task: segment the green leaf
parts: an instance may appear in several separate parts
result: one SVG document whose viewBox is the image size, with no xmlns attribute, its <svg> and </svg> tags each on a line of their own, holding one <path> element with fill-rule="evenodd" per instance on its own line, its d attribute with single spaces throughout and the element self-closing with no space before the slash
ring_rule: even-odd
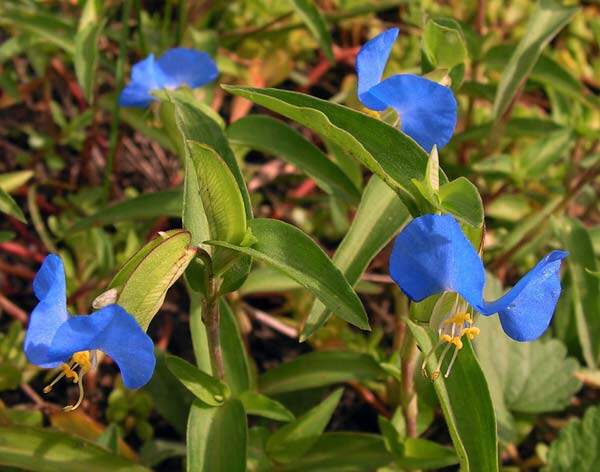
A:
<svg viewBox="0 0 600 472">
<path fill-rule="evenodd" d="M 52 472 L 59 470 L 66 472 L 103 472 L 107 470 L 117 470 L 125 472 L 141 472 L 149 470 L 122 457 L 111 453 L 101 447 L 71 435 L 53 430 L 20 426 L 0 426 L 0 465 L 33 471 Z"/>
<path fill-rule="evenodd" d="M 0 187 L 0 213 L 4 213 L 9 215 L 15 218 L 23 223 L 27 223 L 25 217 L 21 209 L 10 195 L 4 190 Z"/>
<path fill-rule="evenodd" d="M 140 450 L 140 462 L 148 467 L 153 467 L 159 464 L 165 460 L 174 457 L 185 457 L 187 452 L 185 444 L 178 442 L 157 439 L 145 442 Z"/>
<path fill-rule="evenodd" d="M 211 148 L 224 160 L 235 179 L 242 195 L 246 212 L 246 219 L 252 218 L 252 209 L 248 193 L 243 176 L 228 142 L 224 132 L 216 122 L 205 114 L 184 91 L 170 91 L 169 96 L 174 109 L 176 124 L 180 134 L 180 139 L 194 141 L 205 145 Z M 166 105 L 164 101 L 161 106 Z"/>
<path fill-rule="evenodd" d="M 73 54 L 74 48 L 72 39 L 75 33 L 73 26 L 59 17 L 59 15 L 53 15 L 42 13 L 29 12 L 17 6 L 2 5 L 2 13 L 0 16 L 0 25 L 10 25 L 18 29 L 32 34 L 44 40 L 46 43 L 55 45 L 61 48 L 69 54 Z"/>
<path fill-rule="evenodd" d="M 244 284 L 239 291 L 240 295 L 244 296 L 259 293 L 264 293 L 285 292 L 304 288 L 299 283 L 277 270 L 267 266 L 256 268 L 250 272 Z"/>
<path fill-rule="evenodd" d="M 395 192 L 382 182 L 378 177 L 373 176 L 366 187 L 360 204 L 353 222 L 333 256 L 333 262 L 342 272 L 350 284 L 355 286 L 371 261 L 410 218 L 408 212 Z M 301 334 L 301 340 L 306 339 L 328 320 L 332 313 L 321 301 L 316 300 L 312 307 Z"/>
<path fill-rule="evenodd" d="M 449 377 L 445 378 L 443 374 L 434 381 L 434 385 L 462 470 L 466 472 L 498 471 L 498 453 L 495 415 L 486 380 L 469 341 L 465 339 L 464 346 L 460 351 Z M 437 338 L 433 332 L 409 321 L 408 325 L 422 352 L 428 354 L 437 342 Z M 438 363 L 437 355 L 430 355 L 427 365 L 430 377 Z"/>
<path fill-rule="evenodd" d="M 252 384 L 250 364 L 243 340 L 239 331 L 235 315 L 223 297 L 221 297 L 219 305 L 220 315 L 220 337 L 223 354 L 223 360 L 225 372 L 225 381 L 231 390 L 232 394 L 237 395 L 251 388 Z"/>
<path fill-rule="evenodd" d="M 318 440 L 304 456 L 293 462 L 283 465 L 280 469 L 285 472 L 304 472 L 308 471 L 331 472 L 372 472 L 392 462 L 394 458 L 385 448 L 384 442 L 381 436 L 373 434 L 348 432 L 323 433 Z"/>
<path fill-rule="evenodd" d="M 242 403 L 247 414 L 260 416 L 274 420 L 287 422 L 295 420 L 295 415 L 282 404 L 266 396 L 256 392 L 246 391 L 239 396 L 239 398 Z"/>
<path fill-rule="evenodd" d="M 470 224 L 473 227 L 478 228 L 482 226 L 484 217 L 483 204 L 480 194 L 474 184 L 465 177 L 460 177 L 452 181 L 441 186 L 439 190 L 440 207 Z"/>
<path fill-rule="evenodd" d="M 186 144 L 198 181 L 198 189 L 199 195 L 189 195 L 188 198 L 200 198 L 209 228 L 209 239 L 213 239 L 238 244 L 242 242 L 246 233 L 246 216 L 243 199 L 234 177 L 224 160 L 211 148 L 196 142 L 188 140 Z M 189 174 L 187 178 L 193 178 L 193 174 Z"/>
<path fill-rule="evenodd" d="M 271 395 L 326 386 L 342 382 L 375 380 L 384 376 L 385 372 L 372 357 L 366 354 L 346 351 L 326 351 L 320 352 L 316 351 L 304 354 L 289 362 L 283 363 L 261 375 L 259 379 L 259 390 L 263 393 Z"/>
<path fill-rule="evenodd" d="M 212 407 L 204 405 L 197 401 L 192 406 L 188 420 L 187 439 L 187 471 L 192 472 L 245 472 L 246 468 L 247 431 L 246 415 L 242 403 L 236 399 L 230 399 L 220 407 Z"/>
<path fill-rule="evenodd" d="M 534 66 L 530 73 L 529 78 L 545 86 L 549 87 L 570 98 L 575 99 L 590 106 L 598 106 L 592 97 L 586 90 L 582 83 L 560 64 L 547 55 L 542 54 Z M 501 71 L 505 69 L 512 52 L 516 47 L 516 45 L 505 44 L 492 47 L 487 53 L 483 61 L 488 69 Z"/>
<path fill-rule="evenodd" d="M 272 266 L 281 271 L 308 289 L 338 316 L 350 323 L 362 329 L 369 329 L 367 316 L 360 300 L 339 270 L 331 261 L 320 247 L 307 235 L 293 226 L 278 220 L 260 218 L 249 221 L 249 227 L 257 242 L 251 247 L 243 247 L 220 241 L 211 241 L 209 244 L 228 248 L 250 256 Z"/>
<path fill-rule="evenodd" d="M 535 414 L 553 411 L 559 411 L 568 406 L 571 398 L 581 388 L 581 382 L 574 376 L 580 366 L 575 359 L 566 357 L 568 351 L 558 339 L 541 340 L 525 343 L 513 341 L 504 334 L 497 317 L 480 317 L 476 322 L 481 331 L 474 343 L 479 361 L 487 379 L 498 416 L 498 420 L 501 437 L 506 442 L 514 441 L 517 437 L 513 419 L 507 412 Z"/>
<path fill-rule="evenodd" d="M 407 438 L 403 443 L 403 454 L 396 459 L 395 463 L 402 468 L 411 469 L 437 469 L 451 466 L 458 463 L 458 458 L 452 449 L 448 448 L 429 440 L 417 438 Z"/>
<path fill-rule="evenodd" d="M 73 58 L 77 80 L 83 91 L 87 101 L 91 103 L 93 99 L 93 90 L 98 62 L 98 41 L 101 33 L 105 25 L 105 20 L 87 24 L 76 33 L 74 43 L 75 43 L 74 58 Z"/>
<path fill-rule="evenodd" d="M 15 238 L 17 234 L 11 231 L 0 231 L 0 243 L 8 241 Z"/>
<path fill-rule="evenodd" d="M 9 193 L 17 189 L 29 181 L 32 176 L 34 175 L 33 171 L 27 170 L 23 171 L 8 172 L 0 175 L 0 189 L 5 191 L 5 192 Z"/>
<path fill-rule="evenodd" d="M 316 6 L 313 0 L 289 0 L 293 7 L 296 13 L 300 16 L 302 20 L 311 32 L 319 44 L 323 52 L 330 62 L 335 62 L 332 47 L 332 40 L 328 30 L 327 24 L 323 16 Z"/>
<path fill-rule="evenodd" d="M 116 301 L 120 305 L 135 318 L 143 329 L 147 329 L 152 319 L 162 305 L 167 291 L 183 273 L 196 252 L 190 245 L 191 237 L 189 232 L 182 230 L 173 230 L 161 234 L 132 257 L 115 276 L 109 285 L 107 289 L 116 289 L 118 295 Z"/>
<path fill-rule="evenodd" d="M 246 220 L 252 219 L 252 208 L 245 182 L 240 169 L 221 126 L 205 113 L 193 96 L 184 90 L 168 91 L 168 101 L 161 102 L 161 109 L 166 108 L 162 115 L 172 116 L 172 122 L 167 121 L 163 123 L 166 127 L 185 165 L 184 201 L 182 218 L 184 225 L 192 234 L 192 244 L 197 245 L 211 237 L 208 233 L 207 213 L 203 207 L 204 202 L 197 197 L 199 190 L 196 179 L 191 178 L 193 166 L 189 163 L 188 146 L 184 143 L 188 140 L 197 142 L 212 148 L 225 163 L 233 176 L 243 200 Z M 250 269 L 250 258 L 242 258 L 231 269 L 223 275 L 222 287 L 224 292 L 237 289 L 243 282 Z M 229 263 L 228 257 L 219 255 L 217 265 Z M 214 206 L 219 203 L 213 202 Z"/>
<path fill-rule="evenodd" d="M 570 20 L 577 11 L 578 7 L 566 7 L 554 0 L 539 0 L 534 11 L 529 20 L 525 29 L 526 33 L 514 51 L 506 67 L 503 71 L 498 87 L 493 108 L 493 114 L 496 121 L 506 112 L 520 86 L 530 73 L 543 50 L 552 39 Z"/>
<path fill-rule="evenodd" d="M 199 399 L 206 404 L 210 406 L 217 406 L 222 405 L 225 400 L 229 395 L 229 391 L 228 387 L 217 379 L 202 371 L 193 365 L 178 357 L 167 354 L 165 361 L 168 368 L 175 377 L 191 392 Z"/>
<path fill-rule="evenodd" d="M 227 133 L 231 142 L 275 155 L 289 162 L 310 176 L 325 192 L 345 199 L 352 203 L 358 201 L 360 197 L 360 192 L 343 170 L 330 160 L 313 144 L 292 128 L 283 122 L 268 116 L 250 115 L 235 122 L 228 128 Z"/>
<path fill-rule="evenodd" d="M 269 457 L 279 462 L 288 463 L 300 459 L 318 440 L 320 436 L 329 422 L 334 411 L 342 396 L 343 389 L 339 388 L 319 404 L 297 419 L 280 428 L 269 437 L 266 446 L 266 451 Z"/>
<path fill-rule="evenodd" d="M 163 418 L 182 436 L 185 434 L 189 410 L 194 398 L 193 396 L 171 373 L 166 364 L 166 356 L 164 352 L 155 350 L 156 358 L 156 365 L 153 377 L 150 381 L 143 389 L 151 395 L 153 401 L 154 407 Z"/>
<path fill-rule="evenodd" d="M 516 173 L 520 179 L 527 180 L 546 177 L 548 172 L 548 167 L 560 159 L 569 156 L 573 141 L 573 133 L 567 129 L 547 134 L 542 141 L 540 140 L 527 147 L 517 158 L 517 169 Z"/>
<path fill-rule="evenodd" d="M 444 69 L 450 69 L 459 64 L 463 63 L 468 56 L 467 46 L 459 23 L 452 19 L 448 18 L 436 18 L 429 19 L 425 25 L 423 33 L 423 49 L 429 61 L 435 68 Z"/>
<path fill-rule="evenodd" d="M 225 90 L 232 94 L 244 97 L 262 106 L 279 113 L 313 130 L 339 147 L 345 152 L 359 161 L 377 175 L 401 196 L 408 209 L 417 214 L 413 196 L 418 194 L 412 183 L 412 179 L 423 180 L 427 161 L 427 154 L 415 141 L 398 130 L 372 117 L 346 107 L 300 93 L 267 88 L 261 89 L 232 86 L 222 86 Z"/>
<path fill-rule="evenodd" d="M 594 471 L 600 469 L 600 406 L 591 406 L 586 411 L 582 419 L 572 419 L 566 427 L 562 428 L 557 439 L 551 444 L 548 454 L 547 466 L 543 468 L 543 472 Z"/>
<path fill-rule="evenodd" d="M 577 219 L 568 219 L 561 224 L 561 235 L 565 250 L 570 253 L 566 260 L 572 282 L 572 297 L 578 336 L 586 364 L 591 368 L 598 368 L 600 361 L 600 282 L 590 271 L 594 272 L 599 269 L 598 260 L 595 254 L 590 235 L 587 229 Z"/>
<path fill-rule="evenodd" d="M 124 221 L 136 221 L 147 219 L 157 218 L 161 216 L 180 217 L 182 205 L 181 203 L 182 195 L 181 189 L 176 189 L 144 194 L 112 205 L 102 209 L 94 214 L 77 221 L 69 231 L 74 232 L 84 230 L 94 226 L 101 226 L 110 225 Z"/>
</svg>

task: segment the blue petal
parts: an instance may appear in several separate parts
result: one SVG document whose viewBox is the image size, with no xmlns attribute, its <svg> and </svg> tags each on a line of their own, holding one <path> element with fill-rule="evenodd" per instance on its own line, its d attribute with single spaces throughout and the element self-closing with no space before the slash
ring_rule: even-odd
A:
<svg viewBox="0 0 600 472">
<path fill-rule="evenodd" d="M 119 97 L 119 105 L 126 107 L 133 107 L 146 108 L 155 98 L 150 93 L 149 89 L 139 84 L 132 82 L 123 89 Z"/>
<path fill-rule="evenodd" d="M 405 227 L 395 240 L 389 263 L 391 276 L 406 295 L 414 301 L 420 301 L 432 295 L 445 291 L 457 292 L 472 305 L 481 305 L 485 280 L 484 269 L 481 260 L 473 247 L 464 235 L 457 221 L 452 216 L 428 214 L 414 219 Z"/>
<path fill-rule="evenodd" d="M 58 330 L 52 342 L 51 355 L 59 359 L 69 358 L 75 352 L 98 349 L 110 356 L 119 366 L 123 379 L 124 385 L 129 388 L 138 388 L 144 385 L 151 379 L 155 366 L 154 346 L 152 340 L 141 328 L 133 317 L 118 305 L 109 305 L 88 316 L 78 316 L 70 317 Z"/>
<path fill-rule="evenodd" d="M 163 88 L 165 85 L 166 79 L 161 69 L 158 67 L 153 54 L 150 54 L 147 58 L 133 65 L 132 70 L 132 80 L 122 91 L 119 97 L 119 103 L 121 106 L 142 107 L 148 106 L 155 98 L 150 94 L 151 90 Z"/>
<path fill-rule="evenodd" d="M 147 58 L 137 63 L 132 66 L 132 82 L 149 90 L 164 88 L 166 79 L 153 54 L 149 54 Z"/>
<path fill-rule="evenodd" d="M 400 117 L 402 131 L 411 137 L 429 153 L 435 143 L 439 149 L 450 141 L 456 125 L 457 117 L 457 103 L 451 89 L 419 76 L 408 74 L 400 74 L 388 78 L 372 88 L 369 93 L 388 106 L 396 110 Z"/>
<path fill-rule="evenodd" d="M 24 352 L 30 362 L 45 368 L 57 367 L 61 361 L 49 357 L 48 350 L 58 328 L 69 317 L 66 305 L 66 286 L 64 268 L 61 258 L 54 254 L 50 254 L 45 259 L 33 282 L 33 290 L 39 302 L 30 315 L 29 325 L 24 342 Z"/>
<path fill-rule="evenodd" d="M 502 326 L 507 335 L 518 341 L 531 341 L 542 335 L 549 325 L 561 292 L 560 277 L 560 268 L 561 262 L 568 254 L 564 251 L 553 251 L 545 257 L 530 271 L 523 277 L 518 282 L 509 292 L 495 302 L 484 304 L 477 309 L 484 314 L 492 314 L 498 312 Z"/>
<path fill-rule="evenodd" d="M 399 33 L 399 28 L 392 28 L 380 34 L 363 45 L 356 58 L 356 66 L 358 78 L 358 96 L 362 103 L 368 108 L 379 111 L 387 109 L 387 103 L 381 101 L 370 93 L 370 89 L 380 82 L 393 45 Z"/>
<path fill-rule="evenodd" d="M 158 59 L 157 64 L 165 78 L 164 87 L 171 88 L 176 88 L 182 85 L 186 85 L 193 89 L 216 79 L 218 75 L 218 70 L 216 64 L 207 53 L 185 48 L 174 48 L 166 52 Z"/>
</svg>

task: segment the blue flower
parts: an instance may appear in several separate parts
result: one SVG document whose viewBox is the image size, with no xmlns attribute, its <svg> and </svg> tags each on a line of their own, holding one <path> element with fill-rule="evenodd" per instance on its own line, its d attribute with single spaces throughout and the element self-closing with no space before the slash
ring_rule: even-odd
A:
<svg viewBox="0 0 600 472">
<path fill-rule="evenodd" d="M 214 62 L 207 53 L 185 48 L 173 48 L 164 53 L 157 61 L 152 53 L 144 60 L 132 66 L 132 80 L 122 91 L 119 98 L 120 106 L 141 107 L 147 107 L 155 98 L 151 95 L 151 91 L 161 89 L 174 89 L 185 84 L 191 88 L 199 87 L 216 79 L 218 75 L 218 70 Z"/>
<path fill-rule="evenodd" d="M 380 34 L 365 44 L 358 53 L 356 61 L 358 80 L 358 96 L 363 105 L 371 110 L 382 111 L 390 107 L 399 114 L 402 131 L 411 137 L 429 153 L 435 144 L 439 148 L 446 145 L 451 139 L 457 121 L 457 104 L 453 94 L 449 88 L 422 77 L 410 74 L 395 75 L 382 80 L 382 76 L 394 42 L 399 34 L 399 28 L 392 28 Z"/>
<path fill-rule="evenodd" d="M 62 373 L 44 391 L 49 392 L 56 381 L 65 376 L 80 386 L 80 398 L 76 405 L 65 409 L 75 409 L 83 399 L 82 377 L 94 366 L 96 350 L 100 350 L 110 356 L 120 368 L 124 385 L 129 388 L 138 388 L 146 384 L 152 376 L 155 365 L 154 347 L 151 339 L 141 328 L 134 318 L 121 307 L 115 304 L 108 305 L 90 315 L 72 316 L 67 312 L 65 275 L 63 263 L 59 256 L 51 254 L 44 261 L 33 282 L 33 290 L 39 302 L 31 314 L 24 344 L 24 352 L 30 362 L 44 368 L 54 368 L 62 365 Z"/>
<path fill-rule="evenodd" d="M 488 302 L 483 299 L 485 273 L 482 261 L 472 245 L 464 235 L 457 221 L 452 216 L 428 214 L 414 219 L 403 229 L 396 239 L 390 259 L 390 272 L 394 281 L 411 300 L 418 302 L 432 295 L 444 292 L 455 292 L 480 313 L 487 316 L 498 313 L 503 328 L 506 334 L 516 341 L 531 341 L 542 335 L 549 325 L 561 292 L 560 273 L 561 260 L 568 255 L 565 251 L 556 250 L 549 253 L 510 290 L 496 301 Z M 439 328 L 440 340 L 456 346 L 457 350 L 462 347 L 461 337 L 465 334 L 472 339 L 480 331 L 472 326 L 473 321 L 466 309 L 458 309 L 456 305 L 447 311 L 445 320 L 440 320 Z"/>
</svg>

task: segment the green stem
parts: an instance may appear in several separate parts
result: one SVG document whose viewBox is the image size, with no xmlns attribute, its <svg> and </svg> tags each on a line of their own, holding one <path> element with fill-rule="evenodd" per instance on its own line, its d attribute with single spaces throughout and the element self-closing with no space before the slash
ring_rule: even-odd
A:
<svg viewBox="0 0 600 472">
<path fill-rule="evenodd" d="M 110 195 L 111 180 L 116 152 L 117 150 L 119 129 L 120 125 L 120 115 L 119 96 L 117 93 L 114 103 L 109 142 L 109 149 L 108 153 L 103 186 L 105 202 L 107 201 Z M 122 89 L 124 81 L 124 67 L 127 50 L 129 31 L 129 20 L 131 12 L 132 0 L 126 0 L 123 7 L 122 14 L 122 28 L 119 47 L 119 55 L 117 61 L 115 74 L 116 82 L 116 88 L 119 92 Z"/>
<path fill-rule="evenodd" d="M 417 437 L 417 418 L 418 414 L 417 395 L 415 389 L 415 384 L 414 380 L 419 353 L 416 342 L 409 330 L 406 333 L 404 351 L 401 364 L 402 382 L 402 403 L 403 413 L 406 424 L 406 433 L 408 437 Z"/>
<path fill-rule="evenodd" d="M 201 303 L 201 315 L 206 335 L 206 341 L 213 375 L 221 380 L 224 378 L 224 367 L 220 336 L 220 323 L 219 302 L 218 287 L 215 281 L 215 276 L 211 256 L 203 248 L 197 248 L 196 257 L 202 261 L 206 275 L 206 293 L 203 297 Z M 193 341 L 196 346 L 202 335 L 198 332 L 199 328 L 198 323 L 194 323 L 192 334 Z"/>
<path fill-rule="evenodd" d="M 211 295 L 204 300 L 202 317 L 206 330 L 209 351 L 213 375 L 222 381 L 224 378 L 224 367 L 220 335 L 220 318 L 218 298 L 215 294 L 213 277 L 211 277 L 210 289 Z"/>
</svg>

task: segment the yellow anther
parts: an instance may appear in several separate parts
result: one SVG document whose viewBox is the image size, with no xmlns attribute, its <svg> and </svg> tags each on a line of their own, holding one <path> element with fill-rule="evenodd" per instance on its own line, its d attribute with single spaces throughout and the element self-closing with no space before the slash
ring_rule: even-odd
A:
<svg viewBox="0 0 600 472">
<path fill-rule="evenodd" d="M 73 354 L 72 359 L 75 363 L 79 365 L 81 369 L 81 373 L 84 374 L 88 372 L 91 367 L 91 361 L 89 351 L 80 351 Z"/>
<path fill-rule="evenodd" d="M 467 335 L 469 339 L 473 340 L 474 338 L 480 334 L 480 329 L 476 327 L 468 327 L 470 328 L 466 328 L 462 331 L 461 335 L 465 334 Z"/>
<path fill-rule="evenodd" d="M 462 349 L 463 345 L 462 341 L 461 341 L 460 337 L 456 336 L 452 338 L 451 342 L 456 348 L 458 350 Z"/>
<path fill-rule="evenodd" d="M 452 338 L 451 336 L 447 334 L 444 334 L 440 336 L 440 340 L 448 343 L 452 343 Z"/>
<path fill-rule="evenodd" d="M 465 323 L 465 322 L 470 324 L 472 323 L 472 319 L 470 313 L 464 312 L 460 313 L 457 313 L 443 322 L 445 325 L 452 324 L 461 325 Z"/>
<path fill-rule="evenodd" d="M 66 377 L 73 380 L 73 383 L 77 383 L 79 380 L 79 374 L 72 369 L 69 365 L 63 363 L 62 368 L 63 372 L 65 377 Z"/>
</svg>

